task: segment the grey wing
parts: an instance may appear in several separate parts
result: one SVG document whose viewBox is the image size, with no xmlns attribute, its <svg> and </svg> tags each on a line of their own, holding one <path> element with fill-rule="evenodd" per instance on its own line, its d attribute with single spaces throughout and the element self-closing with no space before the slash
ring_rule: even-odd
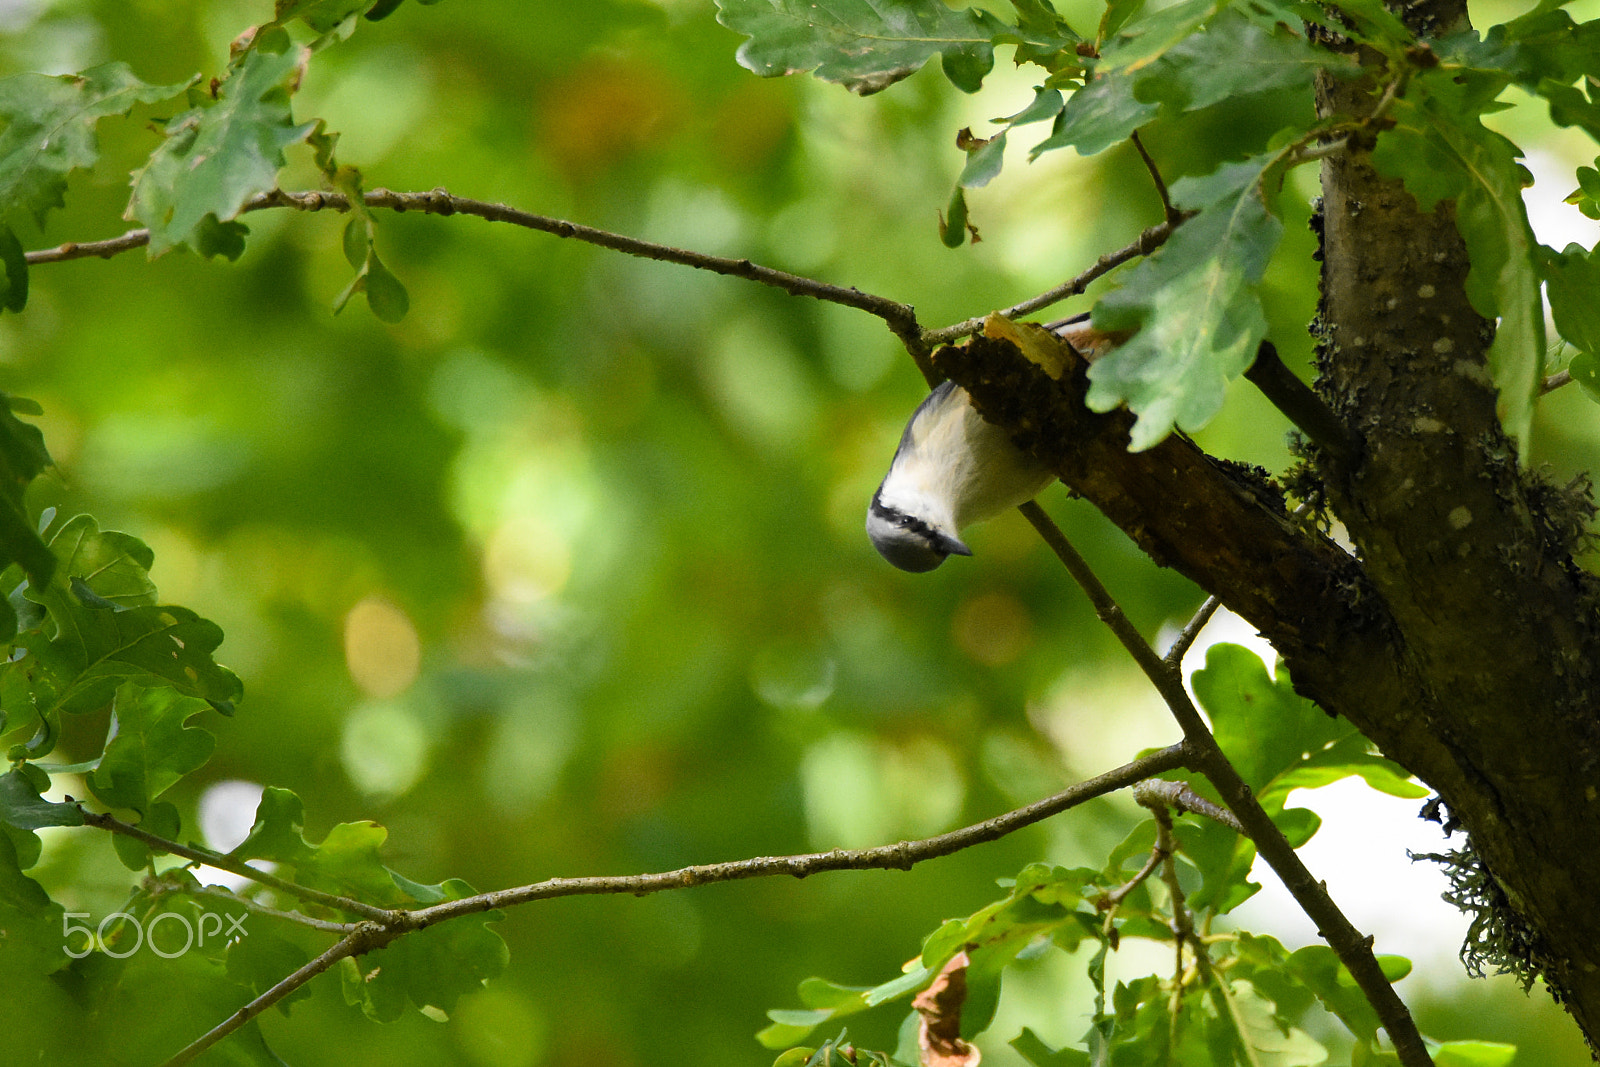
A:
<svg viewBox="0 0 1600 1067">
<path fill-rule="evenodd" d="M 947 401 L 958 386 L 951 380 L 947 379 L 934 388 L 930 393 L 918 406 L 908 420 L 896 450 L 897 456 L 908 451 L 913 446 L 914 428 L 918 420 L 925 413 Z"/>
</svg>

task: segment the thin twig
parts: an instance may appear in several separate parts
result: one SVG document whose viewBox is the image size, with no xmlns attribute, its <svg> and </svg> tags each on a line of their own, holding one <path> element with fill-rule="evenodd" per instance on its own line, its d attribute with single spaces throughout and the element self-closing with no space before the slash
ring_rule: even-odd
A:
<svg viewBox="0 0 1600 1067">
<path fill-rule="evenodd" d="M 268 887 L 309 902 L 345 911 L 376 921 L 390 921 L 395 913 L 357 900 L 323 892 L 288 881 L 228 856 L 163 838 L 140 827 L 123 822 L 108 814 L 92 812 L 79 805 L 85 824 L 138 840 L 154 849 L 236 874 Z"/>
<path fill-rule="evenodd" d="M 1565 369 L 1543 378 L 1540 388 L 1540 396 L 1544 395 L 1569 384 L 1574 380 L 1569 370 Z"/>
<path fill-rule="evenodd" d="M 865 311 L 883 320 L 904 345 L 924 374 L 938 380 L 929 358 L 933 349 L 981 330 L 983 315 L 938 329 L 923 330 L 912 306 L 860 290 L 823 282 L 756 264 L 747 259 L 732 259 L 664 245 L 494 203 L 456 196 L 441 188 L 422 193 L 376 189 L 363 194 L 366 207 L 443 215 L 465 214 L 581 241 L 632 255 L 751 280 L 789 292 Z M 1131 259 L 1149 254 L 1162 245 L 1192 212 L 1177 212 L 1161 223 L 1145 230 L 1128 246 L 1100 257 L 1092 266 L 1074 278 L 1000 312 L 1008 318 L 1024 316 L 1081 293 L 1097 279 Z M 94 242 L 68 242 L 54 248 L 25 253 L 30 265 L 96 257 L 106 258 L 149 244 L 149 230 L 135 228 L 115 238 Z M 243 208 L 244 213 L 280 207 L 304 211 L 350 211 L 350 204 L 344 193 L 276 190 L 253 198 Z"/>
<path fill-rule="evenodd" d="M 381 188 L 366 192 L 362 198 L 368 208 L 387 208 L 397 212 L 416 211 L 444 216 L 464 214 L 568 238 L 631 255 L 742 278 L 797 294 L 865 311 L 882 319 L 921 365 L 926 362 L 932 347 L 924 341 L 913 307 L 851 287 L 834 285 L 757 264 L 748 259 L 733 259 L 656 243 L 494 203 L 456 196 L 441 188 L 426 192 L 396 192 Z M 54 248 L 26 253 L 30 265 L 93 257 L 105 258 L 148 244 L 149 230 L 140 228 L 108 240 L 96 242 L 70 242 Z M 243 208 L 244 213 L 273 208 L 290 208 L 303 211 L 350 211 L 349 199 L 342 193 L 315 191 L 294 192 L 275 190 L 252 198 Z"/>
<path fill-rule="evenodd" d="M 1309 145 L 1296 150 L 1289 158 L 1290 166 L 1296 166 L 1336 155 L 1348 148 L 1349 142 L 1348 136 L 1316 145 Z"/>
<path fill-rule="evenodd" d="M 1197 768 L 1214 786 L 1270 866 L 1340 959 L 1380 1018 L 1404 1067 L 1432 1067 L 1432 1062 L 1409 1011 L 1381 970 L 1372 950 L 1372 939 L 1361 934 L 1341 911 L 1324 886 L 1314 878 L 1225 755 L 1184 688 L 1181 672 L 1167 664 L 1142 637 L 1077 550 L 1036 502 L 1031 501 L 1019 507 L 1087 595 L 1098 617 L 1108 626 L 1165 701 L 1185 736 L 1185 744 L 1194 745 Z"/>
<path fill-rule="evenodd" d="M 1237 832 L 1243 833 L 1243 827 L 1233 814 L 1195 792 L 1186 782 L 1156 779 L 1152 779 L 1135 785 L 1134 796 L 1137 803 L 1152 810 L 1171 808 L 1182 814 L 1189 812 L 1205 816 Z"/>
<path fill-rule="evenodd" d="M 237 904 L 251 913 L 290 922 L 324 932 L 348 935 L 360 924 L 336 922 L 314 918 L 303 913 L 272 908 L 246 897 L 239 896 L 221 889 L 210 887 L 195 889 L 184 887 L 172 887 L 167 891 L 212 900 L 225 904 Z"/>
<path fill-rule="evenodd" d="M 1088 801 L 1176 767 L 1187 766 L 1188 752 L 1182 744 L 1165 748 L 1037 802 L 977 824 L 925 839 L 859 850 L 844 850 L 788 856 L 762 857 L 724 863 L 694 866 L 661 873 L 611 877 L 561 878 L 442 903 L 407 913 L 416 922 L 429 924 L 459 915 L 476 913 L 531 901 L 576 895 L 643 894 L 716 882 L 785 875 L 800 878 L 828 870 L 909 869 L 913 865 L 995 840 Z"/>
<path fill-rule="evenodd" d="M 1315 391 L 1303 382 L 1284 365 L 1274 345 L 1265 339 L 1259 345 L 1257 355 L 1243 375 L 1310 440 L 1323 449 L 1338 463 L 1349 464 L 1358 448 L 1350 432 Z"/>
<path fill-rule="evenodd" d="M 345 958 L 361 954 L 383 946 L 397 934 L 388 933 L 376 923 L 362 923 L 327 950 L 275 984 L 259 996 L 249 1002 L 211 1030 L 186 1046 L 164 1063 L 161 1067 L 179 1067 L 190 1062 L 217 1043 L 292 993 L 313 978 L 329 969 Z"/>
<path fill-rule="evenodd" d="M 1030 314 L 1061 301 L 1082 294 L 1091 283 L 1122 264 L 1139 256 L 1148 255 L 1167 241 L 1178 225 L 1193 215 L 1184 212 L 1179 222 L 1162 222 L 1143 231 L 1136 240 L 1123 248 L 1102 256 L 1090 267 L 1075 277 L 1029 299 L 999 311 L 1002 316 L 1013 319 Z M 945 327 L 923 331 L 922 338 L 930 348 L 953 342 L 980 331 L 987 315 L 960 321 Z"/>
<path fill-rule="evenodd" d="M 1142 160 L 1151 178 L 1162 204 L 1164 218 L 1169 224 L 1176 225 L 1181 221 L 1182 214 L 1172 203 L 1167 186 L 1157 166 L 1143 144 L 1138 132 L 1134 131 L 1130 135 L 1130 139 Z"/>
<path fill-rule="evenodd" d="M 1209 596 L 1177 636 L 1163 658 L 1165 663 L 1173 669 L 1179 668 L 1185 656 L 1210 620 L 1221 605 L 1220 599 L 1215 596 Z"/>
<path fill-rule="evenodd" d="M 643 894 L 756 877 L 791 876 L 799 878 L 830 870 L 908 869 L 916 864 L 997 839 L 1103 795 L 1188 764 L 1191 749 L 1184 742 L 1157 751 L 1029 805 L 976 824 L 933 837 L 874 848 L 748 859 L 638 875 L 562 878 L 477 895 L 414 910 L 378 911 L 374 919 L 349 926 L 343 938 L 326 952 L 267 990 L 169 1060 L 165 1067 L 176 1067 L 190 1060 L 341 959 L 379 949 L 401 935 L 464 915 L 477 914 L 531 901 L 578 895 Z M 181 847 L 155 837 L 156 846 L 182 855 Z"/>
</svg>

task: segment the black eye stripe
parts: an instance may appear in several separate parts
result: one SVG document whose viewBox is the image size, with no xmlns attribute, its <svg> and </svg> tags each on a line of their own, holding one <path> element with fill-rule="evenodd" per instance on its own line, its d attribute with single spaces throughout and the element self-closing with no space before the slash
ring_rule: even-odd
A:
<svg viewBox="0 0 1600 1067">
<path fill-rule="evenodd" d="M 874 514 L 898 527 L 915 533 L 932 543 L 937 541 L 936 533 L 932 526 L 924 521 L 881 502 L 881 486 L 879 491 L 875 492 L 871 504 L 871 509 Z"/>
</svg>

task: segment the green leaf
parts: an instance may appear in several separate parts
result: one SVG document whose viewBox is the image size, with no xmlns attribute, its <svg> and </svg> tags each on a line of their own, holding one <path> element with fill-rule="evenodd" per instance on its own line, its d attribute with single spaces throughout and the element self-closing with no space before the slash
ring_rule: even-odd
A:
<svg viewBox="0 0 1600 1067">
<path fill-rule="evenodd" d="M 1539 248 L 1541 273 L 1545 281 L 1552 317 L 1561 338 L 1591 356 L 1600 355 L 1600 261 L 1579 245 L 1570 243 L 1561 253 L 1543 247 Z"/>
<path fill-rule="evenodd" d="M 820 1009 L 829 1011 L 861 1000 L 863 994 L 869 991 L 871 987 L 855 987 L 839 985 L 821 978 L 811 977 L 801 981 L 798 987 L 799 999 L 806 1009 L 815 1010 Z M 776 1014 L 769 1012 L 769 1017 L 777 1021 L 781 1021 Z"/>
<path fill-rule="evenodd" d="M 179 245 L 218 247 L 214 231 L 202 240 L 202 228 L 234 220 L 252 197 L 276 187 L 278 170 L 285 164 L 284 149 L 307 138 L 317 124 L 294 125 L 289 99 L 299 80 L 302 51 L 291 48 L 278 54 L 255 48 L 243 54 L 219 88 L 215 102 L 188 109 L 165 126 L 166 139 L 133 177 L 133 193 L 124 217 L 142 222 L 150 231 L 149 254 L 153 257 Z"/>
<path fill-rule="evenodd" d="M 397 1017 L 407 1000 L 418 1008 L 431 1006 L 447 1013 L 453 1011 L 460 997 L 482 988 L 486 982 L 503 974 L 510 957 L 505 941 L 486 925 L 504 918 L 498 910 L 456 918 L 412 933 L 365 957 L 362 962 L 371 966 L 362 977 L 357 1003 L 369 1017 L 385 1021 Z M 471 895 L 475 892 L 463 882 L 451 881 L 451 900 Z"/>
<path fill-rule="evenodd" d="M 1198 430 L 1221 408 L 1227 383 L 1248 368 L 1267 329 L 1256 288 L 1282 234 L 1281 221 L 1268 210 L 1263 187 L 1279 156 L 1270 154 L 1223 167 L 1205 178 L 1180 180 L 1171 189 L 1174 202 L 1200 212 L 1177 230 L 1165 245 L 1124 276 L 1121 287 L 1101 300 L 1094 309 L 1094 325 L 1105 330 L 1138 330 L 1132 339 L 1090 367 L 1089 407 L 1104 412 L 1126 403 L 1138 416 L 1129 447 L 1137 452 L 1159 443 L 1175 426 L 1186 431 Z"/>
<path fill-rule="evenodd" d="M 381 849 L 387 838 L 387 829 L 369 821 L 336 824 L 318 845 L 304 839 L 304 808 L 301 799 L 290 790 L 270 786 L 264 790 L 250 834 L 228 855 L 239 860 L 264 859 L 294 868 L 300 884 L 387 907 L 405 907 L 432 904 L 473 894 L 471 888 L 459 880 L 449 880 L 437 885 L 424 885 L 399 875 L 382 864 Z"/>
<path fill-rule="evenodd" d="M 388 324 L 399 323 L 409 311 L 409 297 L 402 283 L 383 265 L 374 252 L 370 254 L 364 276 L 364 287 L 370 309 L 379 320 Z"/>
<path fill-rule="evenodd" d="M 0 262 L 4 268 L 3 288 L 0 288 L 0 308 L 14 312 L 21 312 L 26 305 L 28 294 L 28 266 L 24 249 L 15 234 L 9 226 L 0 225 Z"/>
<path fill-rule="evenodd" d="M 838 83 L 860 96 L 875 93 L 918 71 L 931 56 L 939 55 L 947 78 L 964 92 L 975 92 L 993 66 L 993 40 L 1002 33 L 1022 37 L 1022 32 L 979 9 L 953 10 L 938 0 L 717 0 L 721 24 L 749 38 L 737 51 L 739 64 L 766 78 L 810 71 L 823 80 Z"/>
<path fill-rule="evenodd" d="M 175 840 L 181 831 L 181 820 L 177 807 L 166 801 L 156 801 L 150 805 L 139 823 L 140 827 L 166 840 Z M 129 871 L 141 871 L 148 867 L 156 851 L 142 841 L 119 834 L 112 837 L 112 844 L 119 859 Z"/>
<path fill-rule="evenodd" d="M 40 587 L 49 583 L 56 570 L 56 558 L 42 538 L 36 524 L 29 519 L 23 497 L 27 487 L 52 462 L 38 428 L 17 418 L 15 412 L 32 403 L 0 393 L 0 569 L 14 562 L 21 566 L 33 584 Z"/>
<path fill-rule="evenodd" d="M 947 248 L 958 248 L 964 243 L 967 234 L 968 214 L 963 188 L 957 183 L 952 193 L 947 209 L 947 214 L 939 216 L 939 229 L 941 241 Z"/>
<path fill-rule="evenodd" d="M 968 159 L 958 180 L 958 186 L 968 189 L 983 187 L 999 174 L 1002 168 L 1007 133 L 1003 131 L 994 137 L 984 142 L 969 152 Z"/>
<path fill-rule="evenodd" d="M 1307 1034 L 1278 1015 L 1276 1005 L 1261 994 L 1251 982 L 1236 980 L 1222 985 L 1240 1039 L 1251 1052 L 1248 1061 L 1257 1067 L 1315 1067 L 1325 1062 L 1328 1055 L 1327 1050 Z"/>
<path fill-rule="evenodd" d="M 245 241 L 250 229 L 238 221 L 219 222 L 215 215 L 207 214 L 198 223 L 191 243 L 195 251 L 207 258 L 213 258 L 219 255 L 231 262 L 236 260 L 244 253 Z"/>
<path fill-rule="evenodd" d="M 32 830 L 47 826 L 75 826 L 83 824 L 82 811 L 74 804 L 48 802 L 41 797 L 41 785 L 27 772 L 31 769 L 37 773 L 37 768 L 26 764 L 0 777 L 0 821 L 25 830 Z M 43 775 L 46 788 L 49 775 Z"/>
<path fill-rule="evenodd" d="M 154 800 L 187 774 L 205 764 L 215 747 L 215 737 L 206 731 L 187 727 L 187 720 L 208 709 L 204 701 L 183 695 L 170 688 L 146 688 L 129 682 L 118 689 L 114 705 L 115 735 L 106 746 L 98 768 L 87 778 L 90 789 L 100 801 L 110 807 L 148 813 Z"/>
<path fill-rule="evenodd" d="M 1328 1010 L 1338 1017 L 1357 1039 L 1373 1041 L 1380 1024 L 1376 1013 L 1332 950 L 1325 945 L 1311 945 L 1292 953 L 1285 962 L 1285 968 L 1289 975 L 1313 992 Z"/>
<path fill-rule="evenodd" d="M 1600 403 L 1600 358 L 1586 352 L 1581 352 L 1569 362 L 1568 370 L 1572 377 L 1592 400 Z"/>
<path fill-rule="evenodd" d="M 1516 1056 L 1517 1046 L 1503 1043 L 1482 1041 L 1453 1041 L 1440 1044 L 1432 1053 L 1435 1067 L 1510 1067 Z"/>
<path fill-rule="evenodd" d="M 263 790 L 252 828 L 245 840 L 229 853 L 230 857 L 241 860 L 260 858 L 296 866 L 310 858 L 315 851 L 304 839 L 304 806 L 298 795 L 287 789 L 269 786 Z"/>
<path fill-rule="evenodd" d="M 228 946 L 225 958 L 226 973 L 229 979 L 246 988 L 252 996 L 260 995 L 307 962 L 309 957 L 304 949 L 266 929 L 253 925 L 248 935 L 234 940 Z M 302 985 L 277 1005 L 285 1016 L 294 1002 L 308 998 L 312 992 L 310 985 Z"/>
<path fill-rule="evenodd" d="M 63 951 L 63 906 L 54 902 L 40 884 L 24 874 L 15 844 L 9 834 L 0 832 L 0 929 L 5 931 L 3 947 L 0 951 L 0 976 L 6 980 L 9 996 L 15 996 L 23 979 L 60 970 L 72 961 Z"/>
<path fill-rule="evenodd" d="M 203 699 L 219 710 L 229 714 L 243 690 L 237 677 L 210 657 L 223 638 L 219 628 L 185 608 L 154 605 L 155 591 L 146 574 L 153 555 L 140 540 L 112 531 L 100 531 L 92 517 L 79 516 L 62 525 L 49 540 L 59 572 L 43 590 L 27 589 L 27 599 L 44 606 L 51 624 L 46 630 L 23 633 L 14 643 L 27 654 L 0 664 L 0 694 L 23 698 L 47 724 L 55 713 L 90 711 L 105 705 L 122 682 L 133 680 L 145 686 L 167 685 L 183 694 Z"/>
<path fill-rule="evenodd" d="M 1414 799 L 1427 795 L 1427 790 L 1414 782 L 1403 768 L 1371 752 L 1371 743 L 1346 721 L 1327 716 L 1318 706 L 1295 693 L 1290 679 L 1282 671 L 1274 682 L 1259 656 L 1241 646 L 1220 643 L 1207 650 L 1206 666 L 1192 677 L 1195 692 L 1212 721 L 1219 742 L 1269 811 L 1276 811 L 1294 788 L 1317 788 L 1356 775 L 1376 789 L 1392 795 Z"/>
<path fill-rule="evenodd" d="M 1074 1048 L 1052 1049 L 1029 1028 L 1024 1027 L 1017 1037 L 1008 1042 L 1013 1049 L 1034 1067 L 1089 1067 L 1091 1061 L 1088 1053 Z"/>
<path fill-rule="evenodd" d="M 1074 146 L 1081 155 L 1092 155 L 1124 140 L 1133 132 L 1156 117 L 1160 110 L 1159 104 L 1140 100 L 1133 94 L 1134 78 L 1106 75 L 1094 78 L 1087 86 L 1075 92 L 1057 117 L 1050 136 L 1030 150 L 1030 159 L 1053 149 Z"/>
<path fill-rule="evenodd" d="M 1535 258 L 1536 245 L 1521 196 L 1522 172 L 1517 160 L 1521 151 L 1507 139 L 1481 125 L 1472 101 L 1448 72 L 1427 71 L 1413 79 L 1409 93 L 1390 110 L 1397 126 L 1380 134 L 1372 159 L 1382 173 L 1402 179 L 1423 210 L 1431 210 L 1442 199 L 1454 199 L 1456 220 L 1472 264 L 1465 287 L 1473 308 L 1488 320 L 1500 319 L 1488 359 L 1499 395 L 1499 414 L 1506 431 L 1521 444 L 1520 454 L 1526 461 L 1533 408 L 1543 372 L 1544 318 Z"/>
<path fill-rule="evenodd" d="M 1166 8 L 1128 24 L 1096 67 L 1095 76 L 1069 100 L 1049 138 L 1034 147 L 1031 156 L 1069 145 L 1088 156 L 1122 141 L 1165 109 L 1171 115 L 1197 110 L 1246 93 L 1273 91 L 1309 94 L 1316 71 L 1359 72 L 1353 57 L 1317 47 L 1281 25 L 1256 21 L 1230 8 L 1211 18 L 1215 5 L 1197 0 L 1187 4 Z M 1199 31 L 1199 23 L 1209 18 L 1209 24 Z"/>
<path fill-rule="evenodd" d="M 372 0 L 276 0 L 274 21 L 282 22 L 292 19 L 300 19 L 318 33 L 325 33 L 333 29 L 346 20 L 361 14 L 374 5 Z"/>
<path fill-rule="evenodd" d="M 182 91 L 186 85 L 154 86 L 139 80 L 125 63 L 113 62 L 74 75 L 50 76 L 28 73 L 0 80 L 0 114 L 7 126 L 0 134 L 0 220 L 19 209 L 30 211 L 41 227 L 50 208 L 63 206 L 67 175 L 77 168 L 92 167 L 100 155 L 95 125 L 102 117 L 127 114 L 135 104 L 163 101 Z"/>
</svg>

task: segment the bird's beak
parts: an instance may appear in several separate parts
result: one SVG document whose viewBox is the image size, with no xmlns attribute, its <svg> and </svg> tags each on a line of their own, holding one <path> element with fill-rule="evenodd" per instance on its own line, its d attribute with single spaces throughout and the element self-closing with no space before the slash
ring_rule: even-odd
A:
<svg viewBox="0 0 1600 1067">
<path fill-rule="evenodd" d="M 957 538 L 940 533 L 936 537 L 935 545 L 940 550 L 948 555 L 957 555 L 971 557 L 973 554 L 970 548 Z"/>
</svg>

